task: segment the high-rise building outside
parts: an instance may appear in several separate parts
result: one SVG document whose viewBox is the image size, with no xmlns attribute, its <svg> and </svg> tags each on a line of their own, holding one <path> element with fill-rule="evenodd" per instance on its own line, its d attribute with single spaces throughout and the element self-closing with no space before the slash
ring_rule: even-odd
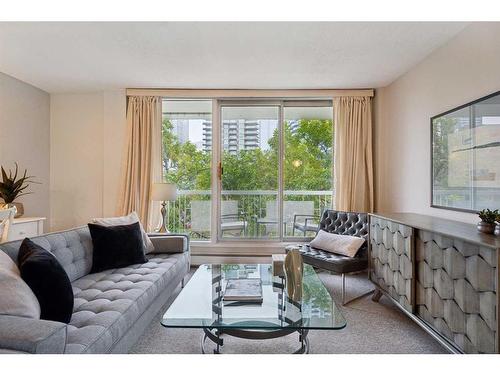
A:
<svg viewBox="0 0 500 375">
<path fill-rule="evenodd" d="M 170 121 L 173 127 L 172 129 L 172 133 L 176 136 L 178 140 L 181 144 L 185 143 L 190 140 L 189 139 L 189 119 L 172 119 Z"/>
<path fill-rule="evenodd" d="M 260 147 L 260 133 L 261 127 L 259 121 L 246 121 L 242 119 L 237 120 L 232 120 L 224 121 L 222 125 L 222 137 L 223 141 L 222 146 L 223 150 L 233 154 L 235 154 L 242 150 L 252 150 Z M 212 151 L 212 125 L 211 121 L 204 121 L 203 126 L 203 149 L 207 151 Z"/>
</svg>

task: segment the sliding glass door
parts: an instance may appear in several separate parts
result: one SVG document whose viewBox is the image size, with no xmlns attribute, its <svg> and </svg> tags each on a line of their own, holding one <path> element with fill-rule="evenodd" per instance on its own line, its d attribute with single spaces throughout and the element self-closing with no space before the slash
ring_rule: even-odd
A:
<svg viewBox="0 0 500 375">
<path fill-rule="evenodd" d="M 219 237 L 223 239 L 234 239 L 269 238 L 276 239 L 280 237 L 279 193 L 280 183 L 279 163 L 280 147 L 280 107 L 276 105 L 240 105 L 222 104 L 220 114 L 220 132 L 221 136 L 219 178 L 220 176 Z"/>
<path fill-rule="evenodd" d="M 320 217 L 324 209 L 331 208 L 332 202 L 333 181 L 332 177 L 333 145 L 333 114 L 331 102 L 318 102 L 309 103 L 285 102 L 283 110 L 284 115 L 283 138 L 284 159 L 283 164 L 283 198 L 282 213 L 284 229 L 283 238 L 313 236 L 317 229 Z"/>
<path fill-rule="evenodd" d="M 218 214 L 218 230 L 220 239 L 283 239 L 311 237 L 316 232 L 321 212 L 332 205 L 333 110 L 330 101 L 312 101 L 308 102 L 280 101 L 275 103 L 263 104 L 247 104 L 224 102 L 220 103 L 220 164 L 218 169 L 220 188 Z"/>
</svg>

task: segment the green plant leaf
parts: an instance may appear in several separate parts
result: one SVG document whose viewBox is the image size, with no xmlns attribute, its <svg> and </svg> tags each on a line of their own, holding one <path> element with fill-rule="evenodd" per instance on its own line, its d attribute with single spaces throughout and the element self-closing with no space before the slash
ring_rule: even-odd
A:
<svg viewBox="0 0 500 375">
<path fill-rule="evenodd" d="M 19 175 L 19 167 L 16 162 L 14 172 L 9 169 L 8 175 L 2 165 L 1 167 L 2 179 L 3 180 L 0 184 L 0 197 L 7 203 L 13 202 L 16 198 L 31 193 L 24 191 L 29 187 L 31 183 L 38 183 L 38 182 L 31 180 L 34 176 L 28 176 L 26 168 L 22 175 L 23 176 Z"/>
<path fill-rule="evenodd" d="M 4 182 L 8 180 L 8 177 L 3 166 L 1 168 L 2 178 Z"/>
</svg>

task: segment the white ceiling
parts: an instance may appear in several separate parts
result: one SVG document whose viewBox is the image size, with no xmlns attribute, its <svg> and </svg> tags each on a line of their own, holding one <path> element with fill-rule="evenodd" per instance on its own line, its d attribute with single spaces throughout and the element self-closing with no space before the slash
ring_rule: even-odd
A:
<svg viewBox="0 0 500 375">
<path fill-rule="evenodd" d="M 67 92 L 80 92 L 135 87 L 192 88 L 267 88 L 278 89 L 301 88 L 375 88 L 387 85 L 449 40 L 465 27 L 466 23 L 390 23 L 386 22 L 354 23 L 329 22 L 325 23 L 250 23 L 172 23 L 0 23 L 0 71 L 52 93 Z"/>
</svg>

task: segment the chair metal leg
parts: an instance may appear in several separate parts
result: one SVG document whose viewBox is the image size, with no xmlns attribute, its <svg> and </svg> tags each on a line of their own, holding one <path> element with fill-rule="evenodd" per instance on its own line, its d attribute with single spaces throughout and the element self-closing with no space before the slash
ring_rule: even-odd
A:
<svg viewBox="0 0 500 375">
<path fill-rule="evenodd" d="M 185 284 L 185 277 L 183 277 L 181 281 L 181 288 L 184 288 Z"/>
<path fill-rule="evenodd" d="M 345 305 L 345 286 L 346 278 L 345 273 L 342 273 L 341 277 L 342 281 L 342 291 L 341 289 L 342 297 L 342 305 Z"/>
</svg>

